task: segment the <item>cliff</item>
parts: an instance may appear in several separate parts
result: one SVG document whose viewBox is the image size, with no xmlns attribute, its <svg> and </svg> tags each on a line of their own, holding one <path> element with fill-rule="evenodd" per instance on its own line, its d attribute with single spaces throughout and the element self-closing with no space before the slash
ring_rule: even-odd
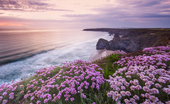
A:
<svg viewBox="0 0 170 104">
<path fill-rule="evenodd" d="M 97 28 L 95 29 L 84 29 L 84 31 L 93 31 L 108 32 L 109 35 L 114 35 L 114 36 L 113 40 L 109 41 L 108 41 L 104 39 L 99 39 L 98 43 L 97 41 L 96 49 L 100 50 L 101 49 L 106 49 L 115 51 L 116 50 L 122 50 L 128 53 L 131 52 L 133 52 L 137 50 L 140 50 L 146 47 L 150 47 L 161 46 L 166 45 L 170 43 L 170 29 L 151 28 L 143 29 L 145 28 L 139 29 L 141 28 L 129 29 L 125 29 L 107 28 Z M 121 35 L 122 37 L 119 36 Z"/>
</svg>

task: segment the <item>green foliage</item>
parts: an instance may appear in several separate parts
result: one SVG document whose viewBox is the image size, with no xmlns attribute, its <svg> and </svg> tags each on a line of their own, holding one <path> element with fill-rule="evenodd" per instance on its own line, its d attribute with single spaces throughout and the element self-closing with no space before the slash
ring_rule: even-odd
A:
<svg viewBox="0 0 170 104">
<path fill-rule="evenodd" d="M 104 74 L 103 74 L 106 79 L 110 78 L 109 77 L 109 75 L 113 75 L 114 72 L 115 74 L 115 70 L 116 72 L 118 68 L 119 70 L 120 66 L 117 64 L 113 64 L 114 62 L 119 60 L 119 56 L 120 58 L 121 54 L 113 54 L 115 55 L 111 54 L 113 55 L 108 56 L 105 58 L 107 63 L 104 69 Z"/>
<path fill-rule="evenodd" d="M 119 60 L 119 56 L 121 56 L 121 54 L 111 54 L 110 56 L 106 57 L 106 60 L 109 62 L 114 62 Z"/>
<path fill-rule="evenodd" d="M 113 104 L 113 102 L 112 98 L 107 97 L 107 92 L 109 88 L 110 90 L 110 86 L 108 82 L 106 82 L 100 86 L 100 90 L 99 91 L 97 90 L 91 90 L 91 91 L 87 93 L 83 93 L 85 94 L 87 98 L 82 99 L 83 101 L 83 103 L 81 104 L 92 104 L 94 102 L 97 104 Z"/>
</svg>

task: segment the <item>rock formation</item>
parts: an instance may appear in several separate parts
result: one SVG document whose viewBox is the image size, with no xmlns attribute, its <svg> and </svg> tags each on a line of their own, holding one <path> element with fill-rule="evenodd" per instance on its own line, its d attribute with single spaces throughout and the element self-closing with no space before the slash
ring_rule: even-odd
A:
<svg viewBox="0 0 170 104">
<path fill-rule="evenodd" d="M 97 43 L 96 48 L 98 50 L 105 49 L 109 49 L 109 41 L 108 41 L 104 39 L 100 38 Z"/>
<path fill-rule="evenodd" d="M 138 49 L 138 46 L 132 41 L 134 40 L 126 39 L 122 39 L 118 36 L 120 35 L 114 35 L 116 36 L 112 39 L 114 40 L 108 41 L 107 40 L 100 38 L 98 41 L 96 47 L 97 50 L 106 49 L 115 51 L 113 50 L 123 50 L 123 51 L 128 53 L 131 52 L 132 52 Z"/>
<path fill-rule="evenodd" d="M 156 28 L 158 29 L 150 28 L 134 28 L 128 29 L 104 28 L 97 28 L 93 29 L 84 29 L 84 31 L 96 31 L 105 32 L 109 33 L 110 37 L 111 35 L 115 35 L 114 36 L 113 40 L 109 41 L 108 41 L 104 39 L 99 39 L 98 43 L 97 41 L 96 49 L 100 50 L 103 49 L 114 50 L 112 51 L 118 50 L 122 50 L 128 53 L 131 52 L 138 50 L 142 50 L 143 48 L 150 47 L 163 46 L 168 44 L 169 42 L 170 44 L 170 29 L 162 29 Z M 121 35 L 123 37 L 118 37 Z"/>
<path fill-rule="evenodd" d="M 128 53 L 131 52 L 138 50 L 138 45 L 133 42 L 135 41 L 128 39 L 120 39 L 119 41 L 113 40 L 112 40 L 109 42 L 109 46 L 110 50 L 114 50 L 112 51 L 117 50 L 123 50 L 123 51 Z"/>
</svg>

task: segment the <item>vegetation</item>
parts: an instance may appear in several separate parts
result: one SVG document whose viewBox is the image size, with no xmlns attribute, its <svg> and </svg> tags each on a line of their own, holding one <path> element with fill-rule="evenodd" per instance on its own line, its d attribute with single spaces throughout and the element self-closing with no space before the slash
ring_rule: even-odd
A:
<svg viewBox="0 0 170 104">
<path fill-rule="evenodd" d="M 160 46 L 158 47 L 149 47 L 142 50 L 127 54 L 119 52 L 120 53 L 110 55 L 106 57 L 91 63 L 91 62 L 82 61 L 80 60 L 68 63 L 63 63 L 63 66 L 59 67 L 52 67 L 41 69 L 35 72 L 36 74 L 28 79 L 20 82 L 13 82 L 10 84 L 4 84 L 0 86 L 0 103 L 5 104 L 11 104 L 9 103 L 18 104 L 44 104 L 42 103 L 51 104 L 98 104 L 135 103 L 170 103 L 170 47 L 166 46 Z"/>
</svg>

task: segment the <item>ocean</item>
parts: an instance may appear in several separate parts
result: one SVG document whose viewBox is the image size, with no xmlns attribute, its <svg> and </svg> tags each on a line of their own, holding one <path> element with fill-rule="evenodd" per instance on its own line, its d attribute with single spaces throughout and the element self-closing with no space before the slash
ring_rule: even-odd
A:
<svg viewBox="0 0 170 104">
<path fill-rule="evenodd" d="M 29 77 L 34 74 L 34 72 L 42 68 L 47 68 L 51 66 L 59 66 L 63 63 L 67 61 L 82 60 L 87 61 L 90 57 L 90 55 L 98 51 L 96 49 L 96 44 L 99 38 L 103 38 L 109 40 L 113 39 L 106 33 L 100 32 L 93 32 L 78 30 L 68 30 L 46 29 L 0 29 L 0 85 L 4 83 L 8 83 L 12 81 L 12 80 L 17 81 L 28 78 Z"/>
</svg>

